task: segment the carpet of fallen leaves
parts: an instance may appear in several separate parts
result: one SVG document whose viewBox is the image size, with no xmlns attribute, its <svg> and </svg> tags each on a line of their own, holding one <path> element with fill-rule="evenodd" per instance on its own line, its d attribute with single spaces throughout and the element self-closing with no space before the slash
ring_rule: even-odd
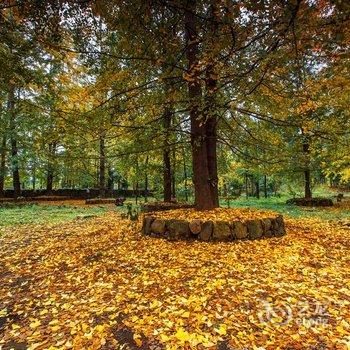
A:
<svg viewBox="0 0 350 350">
<path fill-rule="evenodd" d="M 240 208 L 236 209 L 232 208 L 220 208 L 212 210 L 203 212 L 193 209 L 179 209 L 163 211 L 160 211 L 152 213 L 148 213 L 148 215 L 154 215 L 158 218 L 167 219 L 177 218 L 176 219 L 189 221 L 197 219 L 219 221 L 229 221 L 229 222 L 237 220 L 242 221 L 253 219 L 259 219 L 278 216 L 278 213 L 272 211 L 262 210 L 258 210 L 246 208 Z"/>
<path fill-rule="evenodd" d="M 121 220 L 115 212 L 97 218 L 81 219 L 58 225 L 30 225 L 7 229 L 0 242 L 0 348 L 5 349 L 219 349 L 349 349 L 350 340 L 349 227 L 326 222 L 286 219 L 287 235 L 280 238 L 225 243 L 175 242 L 139 236 L 137 227 L 126 220 Z"/>
</svg>

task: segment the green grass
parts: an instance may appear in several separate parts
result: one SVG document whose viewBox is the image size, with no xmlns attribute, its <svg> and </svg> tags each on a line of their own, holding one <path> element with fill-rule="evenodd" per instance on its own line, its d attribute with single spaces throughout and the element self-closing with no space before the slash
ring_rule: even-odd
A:
<svg viewBox="0 0 350 350">
<path fill-rule="evenodd" d="M 298 218 L 318 218 L 324 220 L 342 220 L 350 218 L 350 209 L 330 208 L 325 208 L 303 207 L 292 205 L 287 205 L 286 200 L 291 196 L 281 196 L 280 198 L 278 197 L 260 198 L 262 199 L 240 197 L 235 200 L 230 200 L 230 208 L 243 208 L 248 207 L 250 208 L 272 210 L 280 213 L 287 216 Z M 227 201 L 221 201 L 220 203 L 222 207 L 227 207 Z"/>
<path fill-rule="evenodd" d="M 117 208 L 100 205 L 92 206 L 56 205 L 43 205 L 29 204 L 24 206 L 0 207 L 0 235 L 2 228 L 33 223 L 56 223 L 73 220 L 79 216 L 100 215 L 105 213 L 111 210 L 126 211 L 126 205 Z M 230 208 L 239 208 L 248 207 L 250 208 L 272 210 L 287 216 L 298 218 L 318 218 L 324 220 L 342 220 L 350 218 L 350 207 L 345 208 L 307 208 L 284 204 L 290 196 L 284 196 L 278 197 L 260 198 L 262 199 L 240 197 L 235 200 L 230 201 Z M 137 207 L 134 200 L 129 198 L 125 203 L 132 203 L 133 207 Z M 227 202 L 223 199 L 220 203 L 222 207 L 227 207 Z"/>
<path fill-rule="evenodd" d="M 81 206 L 59 205 L 55 206 L 47 205 L 40 205 L 32 204 L 28 205 L 11 207 L 0 207 L 0 228 L 4 227 L 22 225 L 20 224 L 41 223 L 55 223 L 72 220 L 79 216 L 90 215 L 98 215 L 112 209 L 105 206 Z"/>
</svg>

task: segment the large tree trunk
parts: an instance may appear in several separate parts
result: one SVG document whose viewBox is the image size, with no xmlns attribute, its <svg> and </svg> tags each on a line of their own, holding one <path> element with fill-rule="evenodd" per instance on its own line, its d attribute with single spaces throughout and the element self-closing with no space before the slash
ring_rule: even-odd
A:
<svg viewBox="0 0 350 350">
<path fill-rule="evenodd" d="M 164 202 L 170 202 L 172 198 L 172 180 L 171 157 L 171 150 L 169 144 L 170 129 L 171 127 L 172 113 L 170 109 L 166 106 L 164 113 L 163 120 L 163 124 L 165 135 L 163 154 L 163 196 Z"/>
<path fill-rule="evenodd" d="M 21 189 L 19 169 L 18 158 L 18 151 L 15 118 L 16 118 L 15 113 L 15 90 L 13 86 L 10 86 L 8 96 L 8 107 L 10 119 L 9 127 L 10 131 L 11 156 L 12 175 L 13 179 L 14 198 L 18 198 L 21 194 Z"/>
<path fill-rule="evenodd" d="M 103 132 L 100 136 L 99 141 L 99 193 L 100 197 L 104 198 L 106 194 L 105 179 L 106 158 L 105 156 L 105 136 Z"/>
<path fill-rule="evenodd" d="M 206 94 L 205 99 L 206 106 L 205 110 L 206 114 L 206 139 L 207 157 L 210 187 L 212 202 L 215 207 L 219 206 L 218 182 L 217 159 L 217 126 L 218 118 L 216 105 L 217 83 L 217 77 L 215 63 L 213 58 L 208 65 L 206 72 L 206 77 L 205 81 L 206 85 Z M 215 0 L 213 0 L 211 7 L 211 20 L 209 27 L 209 33 L 211 38 L 210 45 L 214 47 L 217 34 L 217 18 L 218 14 Z"/>
<path fill-rule="evenodd" d="M 0 161 L 0 197 L 4 197 L 4 187 L 6 168 L 6 134 L 4 131 L 4 134 L 2 138 L 1 146 Z"/>
<path fill-rule="evenodd" d="M 192 153 L 193 175 L 196 208 L 201 210 L 212 209 L 217 206 L 212 199 L 209 173 L 208 168 L 208 164 L 206 138 L 206 125 L 200 112 L 200 106 L 202 95 L 202 91 L 198 67 L 198 35 L 196 27 L 195 0 L 189 0 L 185 12 L 185 29 L 187 41 L 186 55 L 188 62 L 188 95 L 190 102 L 191 139 Z"/>
</svg>

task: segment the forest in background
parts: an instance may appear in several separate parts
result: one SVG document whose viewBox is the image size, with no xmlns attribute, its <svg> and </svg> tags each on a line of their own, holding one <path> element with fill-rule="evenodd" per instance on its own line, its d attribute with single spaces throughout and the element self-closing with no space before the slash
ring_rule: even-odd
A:
<svg viewBox="0 0 350 350">
<path fill-rule="evenodd" d="M 98 188 L 101 198 L 112 188 L 149 189 L 158 197 L 168 201 L 175 197 L 185 201 L 194 197 L 198 208 L 211 208 L 218 205 L 218 196 L 234 197 L 247 187 L 249 195 L 258 195 L 260 190 L 268 195 L 278 193 L 281 186 L 291 194 L 303 190 L 305 197 L 311 197 L 313 185 L 322 184 L 349 187 L 350 170 L 349 65 L 349 4 L 344 1 L 250 1 L 244 2 L 224 1 L 72 1 L 8 1 L 0 4 L 0 197 L 4 189 L 14 188 L 14 197 L 19 197 L 23 189 L 46 189 L 48 193 L 55 188 Z"/>
</svg>

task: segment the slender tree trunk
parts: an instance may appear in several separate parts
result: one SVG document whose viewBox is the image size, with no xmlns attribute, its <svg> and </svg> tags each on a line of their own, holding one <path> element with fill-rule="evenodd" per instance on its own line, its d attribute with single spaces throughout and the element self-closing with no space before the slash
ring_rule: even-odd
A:
<svg viewBox="0 0 350 350">
<path fill-rule="evenodd" d="M 148 185 L 149 187 L 148 182 L 149 182 L 148 177 L 148 167 L 149 161 L 149 157 L 147 154 L 145 163 L 146 167 L 145 172 L 145 176 L 144 189 L 145 187 L 144 198 L 145 202 L 148 202 Z"/>
<path fill-rule="evenodd" d="M 172 167 L 171 171 L 172 177 L 171 183 L 172 181 L 172 199 L 176 199 L 176 155 L 175 148 L 173 148 L 172 153 Z"/>
<path fill-rule="evenodd" d="M 247 200 L 249 198 L 248 187 L 248 175 L 249 174 L 245 173 L 245 191 Z"/>
<path fill-rule="evenodd" d="M 0 161 L 0 197 L 4 197 L 4 187 L 6 168 L 6 134 L 4 131 L 4 134 L 2 138 L 1 146 Z"/>
<path fill-rule="evenodd" d="M 32 168 L 32 188 L 34 192 L 36 189 L 36 165 L 34 164 Z"/>
<path fill-rule="evenodd" d="M 168 107 L 166 107 L 164 113 L 163 119 L 163 123 L 165 134 L 164 146 L 163 155 L 163 196 L 164 202 L 170 202 L 172 197 L 172 180 L 171 157 L 171 152 L 169 144 L 169 140 L 171 124 L 172 114 Z"/>
<path fill-rule="evenodd" d="M 139 188 L 139 184 L 140 183 L 136 182 L 135 191 L 134 190 L 135 198 L 135 202 L 136 206 L 138 204 Z"/>
<path fill-rule="evenodd" d="M 13 86 L 10 86 L 8 96 L 8 107 L 10 119 L 9 127 L 10 129 L 10 134 L 11 154 L 11 158 L 12 174 L 13 180 L 14 198 L 18 198 L 21 194 L 21 189 L 19 169 L 18 158 L 18 150 L 16 134 L 16 122 L 15 117 L 16 119 L 15 110 L 15 90 Z"/>
<path fill-rule="evenodd" d="M 200 79 L 198 75 L 198 35 L 196 25 L 196 0 L 188 0 L 185 12 L 185 29 L 187 42 L 186 55 L 188 63 L 188 71 L 189 75 L 188 82 L 188 95 L 190 102 L 191 139 L 193 172 L 193 178 L 195 197 L 195 202 L 196 208 L 200 210 L 211 209 L 216 206 L 212 200 L 209 171 L 208 170 L 208 164 L 206 138 L 206 126 L 200 112 L 200 106 L 202 95 L 202 91 Z"/>
<path fill-rule="evenodd" d="M 305 155 L 306 159 L 306 164 L 304 172 L 304 176 L 305 186 L 304 190 L 305 194 L 305 198 L 310 199 L 312 198 L 311 183 L 311 176 L 309 156 L 310 156 L 310 147 L 308 137 L 303 132 L 303 138 L 304 136 L 303 143 L 303 151 Z"/>
<path fill-rule="evenodd" d="M 108 191 L 113 191 L 114 187 L 114 175 L 113 170 L 109 165 L 108 170 L 108 174 L 107 187 Z"/>
<path fill-rule="evenodd" d="M 56 144 L 57 143 L 53 142 L 49 144 L 49 153 L 48 157 L 47 174 L 46 188 L 47 194 L 52 194 L 53 187 L 54 173 L 54 161 L 56 149 Z"/>
<path fill-rule="evenodd" d="M 256 198 L 259 199 L 260 199 L 260 184 L 258 179 L 255 183 L 256 189 Z"/>
<path fill-rule="evenodd" d="M 187 177 L 187 170 L 186 159 L 185 148 L 183 148 L 183 173 L 184 183 L 185 197 L 185 201 L 188 202 L 188 194 Z"/>
<path fill-rule="evenodd" d="M 268 198 L 267 185 L 267 175 L 264 175 L 264 197 L 267 198 Z"/>
<path fill-rule="evenodd" d="M 105 153 L 105 136 L 103 132 L 100 136 L 99 141 L 99 194 L 101 198 L 105 197 L 106 193 L 106 189 L 105 182 L 106 184 L 105 177 L 106 160 Z"/>
</svg>

